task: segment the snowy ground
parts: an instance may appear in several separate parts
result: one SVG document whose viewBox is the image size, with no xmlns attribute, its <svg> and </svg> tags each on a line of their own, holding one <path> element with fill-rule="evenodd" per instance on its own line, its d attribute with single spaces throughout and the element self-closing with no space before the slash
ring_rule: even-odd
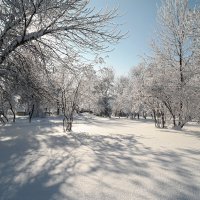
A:
<svg viewBox="0 0 200 200">
<path fill-rule="evenodd" d="M 200 127 L 193 125 L 188 126 L 182 131 L 155 129 L 152 121 L 133 121 L 125 119 L 109 119 L 94 117 L 88 115 L 80 118 L 76 121 L 73 129 L 73 133 L 69 134 L 63 133 L 61 120 L 55 118 L 35 120 L 30 124 L 19 118 L 16 124 L 0 127 L 0 200 L 108 200 L 132 200 L 139 199 L 144 200 L 148 199 L 193 200 L 200 200 Z"/>
</svg>

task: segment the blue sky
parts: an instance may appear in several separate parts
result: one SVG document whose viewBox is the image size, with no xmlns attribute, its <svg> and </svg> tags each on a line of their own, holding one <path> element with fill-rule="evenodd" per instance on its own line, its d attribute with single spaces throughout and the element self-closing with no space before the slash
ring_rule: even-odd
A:
<svg viewBox="0 0 200 200">
<path fill-rule="evenodd" d="M 107 6 L 111 8 L 119 6 L 119 14 L 123 16 L 117 19 L 119 23 L 123 23 L 123 26 L 121 28 L 122 31 L 127 32 L 128 30 L 128 38 L 122 40 L 119 44 L 115 46 L 113 51 L 108 54 L 110 56 L 105 59 L 107 66 L 112 66 L 115 70 L 116 74 L 119 75 L 127 74 L 132 67 L 138 64 L 141 60 L 141 56 L 143 56 L 150 53 L 150 45 L 151 41 L 154 36 L 154 34 L 156 27 L 157 7 L 161 4 L 161 0 L 91 0 L 91 6 L 95 6 L 98 9 L 104 8 Z M 193 4 L 200 1 L 200 0 L 190 0 Z"/>
<path fill-rule="evenodd" d="M 113 51 L 108 53 L 109 57 L 105 57 L 106 64 L 113 67 L 117 75 L 126 74 L 130 69 L 130 68 L 138 64 L 141 60 L 141 56 L 150 52 L 149 47 L 156 25 L 156 18 L 157 6 L 160 2 L 160 0 L 91 0 L 91 5 L 96 7 L 97 9 L 102 8 L 108 6 L 111 8 L 119 6 L 119 15 L 123 15 L 117 19 L 119 23 L 123 23 L 121 29 L 124 33 L 128 31 L 128 38 L 121 40 L 120 43 L 115 46 Z"/>
</svg>

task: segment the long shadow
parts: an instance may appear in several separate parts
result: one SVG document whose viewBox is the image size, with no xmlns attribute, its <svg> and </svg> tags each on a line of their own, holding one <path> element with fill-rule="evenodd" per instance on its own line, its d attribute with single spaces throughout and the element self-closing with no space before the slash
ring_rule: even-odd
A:
<svg viewBox="0 0 200 200">
<path fill-rule="evenodd" d="M 33 200 L 52 200 L 99 199 L 122 199 L 120 195 L 133 195 L 131 199 L 185 199 L 198 200 L 200 196 L 200 175 L 199 171 L 200 161 L 200 156 L 199 151 L 192 149 L 181 149 L 174 151 L 168 149 L 156 150 L 152 147 L 144 145 L 141 141 L 142 137 L 129 134 L 127 135 L 91 135 L 87 133 L 78 133 L 74 132 L 66 134 L 58 132 L 57 124 L 51 124 L 50 128 L 47 124 L 37 126 L 30 128 L 17 126 L 5 127 L 0 131 L 0 200 L 24 200 L 28 199 Z M 98 191 L 92 189 L 91 184 L 95 185 Z M 87 184 L 91 186 L 87 191 Z M 129 186 L 126 188 L 124 184 Z"/>
<path fill-rule="evenodd" d="M 190 130 L 190 131 L 185 130 L 184 132 L 183 130 L 183 134 L 190 135 L 190 136 L 194 136 L 199 139 L 200 139 L 200 130 L 198 131 L 194 131 Z"/>
<path fill-rule="evenodd" d="M 57 125 L 50 125 L 38 123 L 37 125 L 33 123 L 33 124 L 25 125 L 13 124 L 13 126 L 5 127 L 1 128 L 0 133 L 0 196 L 0 200 L 6 200 L 10 199 L 17 200 L 24 200 L 28 199 L 31 200 L 68 199 L 72 200 L 74 197 L 67 197 L 66 193 L 64 197 L 59 191 L 60 184 L 67 182 L 68 178 L 73 176 L 74 171 L 73 169 L 77 162 L 75 157 L 70 153 L 77 145 L 68 142 L 66 136 L 62 136 L 50 135 L 54 132 L 56 132 Z"/>
<path fill-rule="evenodd" d="M 200 139 L 200 129 L 199 131 L 189 130 L 184 130 L 186 129 L 180 130 L 166 129 L 154 129 L 157 130 L 160 132 L 165 132 L 171 134 L 175 133 L 178 134 L 176 133 L 189 136 L 196 137 L 198 139 Z"/>
<path fill-rule="evenodd" d="M 89 174 L 101 169 L 106 170 L 108 174 L 110 173 L 125 174 L 133 178 L 133 184 L 135 178 L 139 180 L 143 178 L 146 178 L 150 180 L 152 185 L 156 186 L 153 191 L 148 191 L 153 195 L 154 199 L 199 199 L 200 195 L 200 187 L 199 183 L 200 179 L 200 173 L 198 170 L 200 162 L 200 155 L 197 151 L 186 149 L 182 149 L 178 151 L 165 150 L 161 151 L 155 151 L 139 142 L 140 138 L 133 135 L 127 135 L 107 136 L 103 135 L 99 136 L 94 136 L 81 133 L 73 133 L 72 135 L 81 143 L 79 144 L 89 147 L 95 154 L 95 164 L 87 173 Z M 154 168 L 158 170 L 158 174 L 152 171 Z M 191 166 L 190 160 L 193 162 Z M 169 191 L 172 193 L 169 196 Z M 168 170 L 170 173 L 166 173 Z M 197 176 L 199 180 L 196 180 Z"/>
</svg>

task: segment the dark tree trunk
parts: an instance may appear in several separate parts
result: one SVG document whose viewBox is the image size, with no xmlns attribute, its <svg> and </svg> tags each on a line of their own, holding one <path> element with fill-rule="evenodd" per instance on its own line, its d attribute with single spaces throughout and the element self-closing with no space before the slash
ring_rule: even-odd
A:
<svg viewBox="0 0 200 200">
<path fill-rule="evenodd" d="M 34 111 L 34 105 L 33 103 L 31 111 L 29 113 L 29 123 L 31 123 L 31 121 Z"/>
<path fill-rule="evenodd" d="M 161 127 L 164 128 L 165 126 L 165 117 L 163 116 L 165 116 L 163 111 L 161 111 Z"/>
<path fill-rule="evenodd" d="M 64 131 L 71 132 L 72 128 L 73 119 L 72 115 L 71 117 L 64 116 L 63 123 L 63 127 Z"/>
<path fill-rule="evenodd" d="M 182 93 L 183 90 L 184 79 L 183 72 L 183 51 L 181 42 L 179 42 L 179 46 L 180 54 L 179 61 L 180 69 L 179 67 L 180 77 L 180 89 Z M 183 111 L 183 103 L 181 99 L 180 100 L 180 109 L 178 117 L 178 126 L 181 127 L 183 123 L 182 113 Z"/>
<path fill-rule="evenodd" d="M 3 116 L 6 120 L 8 123 L 8 119 L 4 112 L 2 114 Z"/>
<path fill-rule="evenodd" d="M 153 116 L 155 124 L 155 127 L 157 127 L 157 121 L 156 116 L 156 112 L 157 111 L 153 110 Z"/>
<path fill-rule="evenodd" d="M 70 120 L 68 123 L 67 121 L 67 126 L 66 131 L 71 132 L 72 128 L 72 122 Z"/>
<path fill-rule="evenodd" d="M 65 116 L 63 119 L 63 129 L 65 132 L 65 127 L 66 125 L 65 124 L 67 120 Z"/>
<path fill-rule="evenodd" d="M 146 119 L 146 112 L 143 111 L 143 118 Z"/>
<path fill-rule="evenodd" d="M 13 115 L 13 122 L 15 122 L 16 116 L 15 111 L 13 109 L 11 102 L 9 102 L 10 106 L 10 109 Z"/>
<path fill-rule="evenodd" d="M 4 126 L 5 124 L 5 122 L 1 116 L 0 117 L 0 123 L 1 121 Z"/>
<path fill-rule="evenodd" d="M 176 120 L 174 115 L 172 116 L 173 120 L 173 124 L 175 128 L 176 126 Z"/>
<path fill-rule="evenodd" d="M 181 126 L 182 129 L 186 123 L 182 123 Z"/>
</svg>

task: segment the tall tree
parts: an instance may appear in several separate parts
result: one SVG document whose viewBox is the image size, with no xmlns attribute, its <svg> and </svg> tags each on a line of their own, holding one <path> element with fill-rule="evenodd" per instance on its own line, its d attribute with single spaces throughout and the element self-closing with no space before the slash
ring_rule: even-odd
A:
<svg viewBox="0 0 200 200">
<path fill-rule="evenodd" d="M 164 104 L 168 109 L 172 115 L 174 119 L 174 126 L 182 128 L 187 121 L 191 120 L 191 115 L 190 108 L 191 102 L 189 102 L 187 97 L 191 90 L 195 90 L 188 85 L 199 72 L 199 66 L 196 62 L 198 51 L 195 50 L 199 44 L 194 38 L 194 31 L 198 26 L 196 18 L 197 16 L 195 10 L 189 8 L 189 0 L 166 0 L 162 2 L 162 5 L 158 12 L 158 16 L 160 24 L 160 28 L 158 32 L 158 39 L 154 42 L 153 48 L 155 55 L 153 63 L 157 67 L 155 68 L 158 73 L 155 72 L 154 77 L 160 76 L 160 82 L 156 82 L 157 86 L 153 88 L 161 94 L 158 97 Z"/>
</svg>

